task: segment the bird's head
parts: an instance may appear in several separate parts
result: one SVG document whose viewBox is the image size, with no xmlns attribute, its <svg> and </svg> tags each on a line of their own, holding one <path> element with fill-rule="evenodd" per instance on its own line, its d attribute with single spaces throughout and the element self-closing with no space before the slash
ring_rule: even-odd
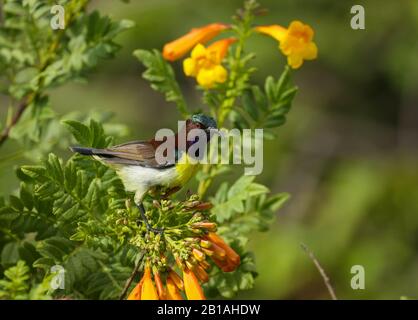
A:
<svg viewBox="0 0 418 320">
<path fill-rule="evenodd" d="M 193 114 L 186 122 L 186 131 L 188 134 L 191 130 L 196 129 L 205 130 L 207 137 L 208 142 L 214 134 L 221 134 L 217 127 L 217 125 L 216 121 L 212 117 L 202 114 Z"/>
<path fill-rule="evenodd" d="M 203 114 L 194 114 L 189 120 L 190 125 L 194 128 L 204 129 L 202 130 L 208 131 L 211 129 L 217 130 L 217 124 L 215 120 L 211 117 Z"/>
<path fill-rule="evenodd" d="M 218 131 L 217 124 L 215 120 L 211 117 L 203 114 L 193 114 L 186 122 L 186 132 L 188 135 L 190 131 L 194 129 L 198 129 L 203 130 L 206 134 L 206 142 L 210 141 L 214 134 L 218 134 L 221 135 L 220 131 Z M 196 136 L 195 140 L 187 142 L 187 149 L 192 145 L 199 141 L 199 138 Z"/>
</svg>

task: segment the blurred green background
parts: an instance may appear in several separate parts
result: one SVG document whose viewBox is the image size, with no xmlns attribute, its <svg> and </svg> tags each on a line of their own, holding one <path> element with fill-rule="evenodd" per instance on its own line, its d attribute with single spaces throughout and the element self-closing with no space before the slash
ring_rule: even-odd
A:
<svg viewBox="0 0 418 320">
<path fill-rule="evenodd" d="M 277 140 L 265 142 L 263 173 L 257 179 L 271 188 L 273 192 L 291 192 L 292 198 L 278 214 L 277 220 L 269 232 L 254 234 L 250 245 L 255 252 L 259 275 L 254 289 L 240 294 L 240 298 L 263 299 L 328 299 L 329 295 L 317 270 L 299 245 L 302 241 L 313 251 L 328 274 L 339 298 L 344 299 L 398 299 L 402 296 L 418 299 L 418 37 L 418 0 L 370 0 L 366 1 L 304 0 L 261 0 L 261 5 L 269 9 L 268 15 L 258 18 L 257 24 L 287 24 L 297 18 L 314 27 L 320 57 L 295 72 L 294 81 L 300 89 L 286 125 L 278 130 Z M 144 0 L 125 3 L 120 1 L 102 0 L 93 2 L 92 9 L 96 8 L 116 19 L 126 18 L 136 21 L 136 26 L 117 39 L 122 48 L 114 60 L 103 62 L 88 84 L 72 84 L 50 92 L 53 109 L 62 114 L 75 110 L 109 111 L 115 113 L 115 121 L 127 124 L 131 130 L 129 137 L 134 139 L 148 137 L 161 127 L 175 128 L 178 115 L 173 104 L 166 103 L 161 95 L 153 91 L 141 77 L 142 68 L 131 52 L 138 48 L 162 48 L 163 44 L 187 32 L 190 28 L 217 21 L 228 22 L 231 16 L 242 4 L 242 0 Z M 259 83 L 268 75 L 279 76 L 285 62 L 272 39 L 259 36 L 251 38 L 248 49 L 257 53 L 255 64 L 258 70 L 253 79 Z M 0 193 L 7 193 L 17 184 L 10 165 L 29 162 L 16 155 L 0 167 Z M 199 94 L 194 88 L 194 79 L 186 79 L 182 73 L 180 62 L 174 64 L 188 101 L 198 109 L 201 105 Z M 366 12 L 366 30 L 352 30 L 350 26 L 350 7 L 362 3 Z M 366 290 L 353 290 L 350 286 L 352 265 L 361 265 L 365 267 Z M 13 152 L 8 145 L 1 157 L 9 157 Z"/>
</svg>

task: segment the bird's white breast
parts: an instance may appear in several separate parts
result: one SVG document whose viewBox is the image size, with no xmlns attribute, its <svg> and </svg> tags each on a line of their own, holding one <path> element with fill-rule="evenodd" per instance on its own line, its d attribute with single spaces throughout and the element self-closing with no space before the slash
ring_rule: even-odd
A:
<svg viewBox="0 0 418 320">
<path fill-rule="evenodd" d="M 116 170 L 122 180 L 124 184 L 127 191 L 136 191 L 139 189 L 146 189 L 150 188 L 154 186 L 163 186 L 170 187 L 173 182 L 177 180 L 177 174 L 176 170 L 174 166 L 169 168 L 163 169 L 158 169 L 139 166 L 124 166 Z"/>
</svg>

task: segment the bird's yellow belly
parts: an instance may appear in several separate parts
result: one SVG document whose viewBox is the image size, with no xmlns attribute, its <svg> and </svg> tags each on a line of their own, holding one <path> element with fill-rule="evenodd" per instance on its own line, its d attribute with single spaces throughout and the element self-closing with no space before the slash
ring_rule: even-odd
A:
<svg viewBox="0 0 418 320">
<path fill-rule="evenodd" d="M 173 167 L 162 169 L 142 167 L 143 166 L 117 166 L 116 171 L 123 182 L 127 191 L 142 192 L 155 188 L 159 188 L 160 189 L 182 187 L 195 175 L 199 165 L 198 163 L 192 163 L 187 159 L 184 161 L 180 161 Z"/>
<path fill-rule="evenodd" d="M 176 176 L 177 176 L 174 182 L 175 185 L 169 187 L 171 187 L 182 186 L 188 182 L 196 173 L 198 169 L 199 165 L 200 164 L 196 164 L 188 162 L 187 163 L 183 163 L 177 164 L 175 168 L 176 170 Z"/>
</svg>

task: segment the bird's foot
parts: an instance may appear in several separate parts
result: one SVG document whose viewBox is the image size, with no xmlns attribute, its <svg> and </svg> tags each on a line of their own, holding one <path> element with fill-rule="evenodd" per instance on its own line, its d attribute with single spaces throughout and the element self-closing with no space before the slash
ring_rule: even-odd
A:
<svg viewBox="0 0 418 320">
<path fill-rule="evenodd" d="M 147 225 L 146 224 L 147 232 L 151 232 L 161 234 L 165 233 L 164 232 L 164 228 L 154 228 L 149 225 Z"/>
<path fill-rule="evenodd" d="M 175 187 L 168 189 L 164 191 L 162 195 L 163 199 L 167 199 L 173 194 L 177 192 L 182 188 L 180 187 Z"/>
<path fill-rule="evenodd" d="M 138 205 L 137 206 L 140 212 L 142 219 L 144 222 L 146 226 L 147 232 L 150 232 L 162 234 L 164 232 L 164 228 L 155 228 L 151 226 L 147 218 L 145 213 L 145 209 L 142 203 Z"/>
</svg>

